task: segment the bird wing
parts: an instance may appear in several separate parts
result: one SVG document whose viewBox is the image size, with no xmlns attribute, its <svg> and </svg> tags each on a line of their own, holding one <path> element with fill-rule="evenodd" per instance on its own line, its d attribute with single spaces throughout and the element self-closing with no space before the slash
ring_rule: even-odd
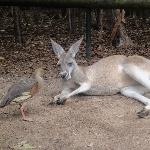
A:
<svg viewBox="0 0 150 150">
<path fill-rule="evenodd" d="M 3 107 L 7 105 L 12 101 L 18 97 L 19 97 L 25 94 L 24 93 L 28 94 L 25 92 L 30 92 L 30 89 L 31 91 L 33 85 L 36 83 L 35 80 L 34 80 L 31 78 L 23 78 L 21 79 L 10 87 L 8 90 L 8 91 L 1 101 L 0 103 L 0 107 Z"/>
</svg>

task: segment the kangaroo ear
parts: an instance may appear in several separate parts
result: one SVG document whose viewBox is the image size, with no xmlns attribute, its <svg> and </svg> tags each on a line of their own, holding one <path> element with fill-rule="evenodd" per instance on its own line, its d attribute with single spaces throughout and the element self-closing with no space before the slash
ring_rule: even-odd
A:
<svg viewBox="0 0 150 150">
<path fill-rule="evenodd" d="M 54 52 L 57 56 L 59 59 L 61 55 L 65 52 L 63 48 L 61 46 L 51 39 L 52 47 Z"/>
<path fill-rule="evenodd" d="M 79 50 L 80 45 L 83 39 L 83 36 L 82 38 L 72 45 L 67 53 L 68 54 L 72 56 L 72 57 L 76 57 L 75 56 Z"/>
</svg>

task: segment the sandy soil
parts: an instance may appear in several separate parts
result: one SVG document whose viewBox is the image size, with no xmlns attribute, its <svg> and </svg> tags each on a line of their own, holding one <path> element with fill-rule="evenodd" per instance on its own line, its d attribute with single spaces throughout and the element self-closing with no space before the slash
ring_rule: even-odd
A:
<svg viewBox="0 0 150 150">
<path fill-rule="evenodd" d="M 75 33 L 70 35 L 68 28 L 68 22 L 63 19 L 53 19 L 53 14 L 49 17 L 47 16 L 43 21 L 47 18 L 47 23 L 36 25 L 29 22 L 28 25 L 25 21 L 23 28 L 23 36 L 24 44 L 20 46 L 14 42 L 14 32 L 10 32 L 13 27 L 12 19 L 10 15 L 1 19 L 1 29 L 6 29 L 5 36 L 0 38 L 0 56 L 4 57 L 5 61 L 0 64 L 0 97 L 5 93 L 10 85 L 17 80 L 18 77 L 24 75 L 22 74 L 30 75 L 36 67 L 43 66 L 43 65 L 47 67 L 46 82 L 45 88 L 37 95 L 28 101 L 28 116 L 33 118 L 34 122 L 23 122 L 21 116 L 19 106 L 15 105 L 10 105 L 0 110 L 0 150 L 25 150 L 29 149 L 42 150 L 150 150 L 150 118 L 140 119 L 135 114 L 143 108 L 142 104 L 132 99 L 120 95 L 108 96 L 75 96 L 71 98 L 62 106 L 52 106 L 48 105 L 55 95 L 59 94 L 60 88 L 60 83 L 56 73 L 57 69 L 56 64 L 57 60 L 51 50 L 50 37 L 59 43 L 67 50 L 70 44 L 78 40 L 84 33 L 84 28 L 77 24 L 80 28 L 80 30 L 76 27 Z M 136 47 L 124 49 L 111 47 L 110 36 L 110 24 L 107 25 L 104 20 L 104 29 L 101 35 L 98 31 L 92 30 L 92 58 L 91 63 L 95 62 L 98 59 L 115 54 L 123 54 L 130 55 L 137 54 L 150 58 L 150 44 L 149 42 L 150 36 L 149 32 L 150 22 L 147 22 L 142 19 L 129 18 L 127 21 L 126 28 L 130 37 L 139 47 Z M 80 64 L 88 64 L 85 60 L 84 42 L 81 48 L 77 59 L 80 60 Z M 28 19 L 32 16 L 29 12 Z"/>
<path fill-rule="evenodd" d="M 28 101 L 28 116 L 33 118 L 34 122 L 26 122 L 22 121 L 20 112 L 17 105 L 10 105 L 0 110 L 0 150 L 19 149 L 26 149 L 26 147 L 33 149 L 42 150 L 149 150 L 150 130 L 149 123 L 150 125 L 150 119 L 140 119 L 136 116 L 136 112 L 142 109 L 143 105 L 129 98 L 124 97 L 120 95 L 108 96 L 75 96 L 71 98 L 67 101 L 65 105 L 61 106 L 48 106 L 49 102 L 53 99 L 53 96 L 57 94 L 60 90 L 60 82 L 58 78 L 52 78 L 47 79 L 45 88 L 38 94 L 34 97 Z M 5 77 L 0 79 L 1 90 L 0 95 L 4 94 L 14 79 Z"/>
</svg>

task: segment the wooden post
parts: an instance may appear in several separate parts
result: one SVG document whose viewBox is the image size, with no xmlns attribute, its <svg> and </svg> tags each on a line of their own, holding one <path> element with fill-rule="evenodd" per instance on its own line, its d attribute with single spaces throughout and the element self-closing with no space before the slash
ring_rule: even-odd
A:
<svg viewBox="0 0 150 150">
<path fill-rule="evenodd" d="M 69 8 L 68 11 L 69 23 L 69 27 L 70 33 L 73 33 L 75 29 L 75 24 L 74 26 L 75 22 L 74 21 L 75 17 L 74 12 L 74 8 Z"/>
<path fill-rule="evenodd" d="M 13 13 L 15 14 L 13 14 L 14 20 L 14 26 L 15 36 L 15 40 L 20 44 L 22 44 L 22 38 L 21 34 L 20 21 L 20 17 L 19 12 L 20 14 L 19 9 L 19 7 L 15 7 L 12 9 L 14 9 Z"/>
<path fill-rule="evenodd" d="M 91 9 L 87 9 L 86 12 L 86 34 L 85 32 L 86 36 L 86 58 L 89 59 L 90 59 L 91 55 Z"/>
</svg>

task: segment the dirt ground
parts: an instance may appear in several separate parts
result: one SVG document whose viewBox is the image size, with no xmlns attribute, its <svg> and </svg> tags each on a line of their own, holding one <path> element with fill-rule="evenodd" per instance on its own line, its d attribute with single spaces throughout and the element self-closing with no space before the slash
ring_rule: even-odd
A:
<svg viewBox="0 0 150 150">
<path fill-rule="evenodd" d="M 124 97 L 120 95 L 108 96 L 75 96 L 71 98 L 67 101 L 65 105 L 61 106 L 52 106 L 48 105 L 53 98 L 60 90 L 60 82 L 58 78 L 50 77 L 52 78 L 47 79 L 45 88 L 41 92 L 27 102 L 28 110 L 28 115 L 35 121 L 31 122 L 26 122 L 22 121 L 20 112 L 17 105 L 10 105 L 0 110 L 0 146 L 1 150 L 18 149 L 26 149 L 49 150 L 149 150 L 150 130 L 149 123 L 150 125 L 150 119 L 139 119 L 136 114 L 143 106 L 139 103 L 129 98 Z M 5 93 L 5 92 L 13 81 L 13 78 L 0 78 L 1 91 L 0 92 L 1 95 Z"/>
<path fill-rule="evenodd" d="M 45 150 L 150 150 L 150 118 L 140 119 L 135 114 L 143 108 L 143 105 L 132 99 L 120 95 L 108 96 L 76 96 L 72 97 L 62 106 L 54 106 L 48 105 L 55 95 L 59 94 L 60 88 L 60 80 L 57 75 L 56 58 L 52 52 L 50 42 L 50 38 L 52 38 L 62 45 L 66 49 L 83 35 L 84 28 L 81 29 L 77 28 L 74 34 L 70 34 L 67 27 L 68 25 L 66 20 L 59 19 L 53 20 L 46 19 L 46 23 L 43 22 L 39 25 L 26 24 L 23 29 L 23 37 L 24 43 L 22 46 L 15 44 L 13 35 L 8 36 L 13 27 L 11 28 L 10 18 L 0 22 L 1 32 L 5 32 L 6 34 L 0 38 L 0 56 L 2 56 L 6 59 L 0 63 L 0 97 L 2 97 L 6 92 L 10 85 L 23 75 L 30 76 L 34 69 L 40 66 L 45 66 L 47 70 L 45 77 L 46 82 L 45 87 L 42 91 L 28 101 L 27 105 L 28 109 L 28 116 L 35 120 L 32 122 L 23 122 L 21 116 L 19 106 L 15 105 L 10 105 L 0 110 L 0 150 L 24 150 L 28 149 Z M 124 54 L 128 55 L 137 54 L 150 58 L 150 41 L 150 32 L 149 28 L 150 24 L 150 17 L 147 22 L 142 19 L 128 18 L 126 26 L 129 35 L 137 47 L 128 48 L 128 49 L 115 48 L 111 46 L 110 39 L 110 32 L 104 25 L 104 29 L 102 33 L 92 30 L 92 59 L 88 62 L 86 61 L 85 57 L 84 41 L 80 49 L 77 59 L 79 64 L 87 65 L 87 63 L 91 64 L 101 58 L 115 54 Z M 6 24 L 10 24 L 7 28 L 3 21 L 7 21 Z"/>
</svg>

